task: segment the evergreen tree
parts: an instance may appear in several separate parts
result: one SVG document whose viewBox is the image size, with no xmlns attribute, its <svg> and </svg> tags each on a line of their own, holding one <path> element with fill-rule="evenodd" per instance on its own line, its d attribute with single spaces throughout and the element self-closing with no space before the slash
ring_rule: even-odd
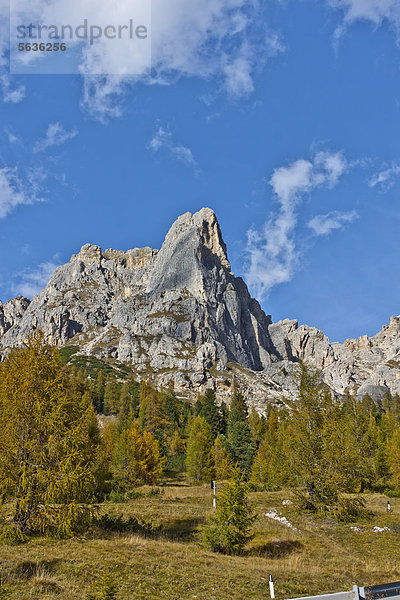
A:
<svg viewBox="0 0 400 600">
<path fill-rule="evenodd" d="M 232 464 L 228 453 L 219 435 L 215 440 L 214 445 L 212 449 L 212 455 L 214 466 L 214 474 L 217 480 L 225 480 L 230 478 L 232 471 Z"/>
<path fill-rule="evenodd" d="M 253 443 L 248 421 L 248 413 L 246 403 L 243 396 L 239 391 L 235 381 L 232 396 L 227 428 L 227 436 L 233 459 L 237 463 L 244 473 L 249 474 L 255 453 L 255 447 Z"/>
<path fill-rule="evenodd" d="M 258 447 L 266 432 L 266 425 L 265 418 L 259 415 L 257 411 L 252 407 L 249 415 L 248 422 L 252 441 L 254 446 L 258 448 Z"/>
<path fill-rule="evenodd" d="M 78 504 L 89 499 L 95 488 L 94 465 L 95 452 L 99 441 L 97 426 L 92 407 L 87 396 L 81 396 L 74 391 L 60 364 L 57 350 L 44 345 L 42 335 L 38 334 L 30 338 L 26 347 L 12 350 L 9 356 L 0 366 L 0 473 L 3 500 L 14 500 L 13 525 L 22 534 L 34 531 L 51 531 L 63 534 L 70 532 L 75 520 L 83 513 Z"/>
<path fill-rule="evenodd" d="M 261 486 L 265 489 L 271 491 L 279 489 L 281 485 L 281 477 L 282 455 L 277 452 L 277 444 L 272 442 L 267 436 L 260 444 L 252 467 L 250 480 L 253 484 Z"/>
<path fill-rule="evenodd" d="M 220 416 L 220 434 L 225 435 L 227 430 L 228 420 L 229 414 L 229 410 L 225 402 L 223 400 L 219 408 Z"/>
<path fill-rule="evenodd" d="M 202 409 L 203 407 L 203 403 L 200 395 L 198 395 L 196 401 L 194 405 L 194 414 L 197 416 L 201 416 Z"/>
<path fill-rule="evenodd" d="M 172 428 L 179 426 L 182 413 L 182 403 L 176 398 L 170 394 L 166 394 L 164 402 L 164 409 L 167 421 L 168 421 Z"/>
<path fill-rule="evenodd" d="M 139 419 L 139 423 L 140 427 L 158 437 L 163 437 L 163 431 L 169 424 L 165 411 L 165 395 L 153 389 L 151 385 L 146 381 L 142 381 L 140 385 L 140 396 Z"/>
<path fill-rule="evenodd" d="M 233 386 L 233 390 L 231 399 L 229 416 L 228 421 L 228 427 L 233 425 L 236 421 L 246 421 L 248 417 L 248 412 L 246 403 L 243 396 L 239 390 L 236 380 L 235 379 Z"/>
<path fill-rule="evenodd" d="M 142 433 L 136 423 L 133 421 L 129 428 L 123 430 L 118 437 L 114 451 L 114 461 L 116 478 L 122 488 L 126 488 L 142 483 L 155 484 L 158 478 L 161 476 L 165 466 L 165 458 L 161 456 L 158 441 L 153 437 L 151 433 L 146 431 Z"/>
<path fill-rule="evenodd" d="M 189 434 L 187 444 L 186 466 L 189 477 L 196 482 L 206 481 L 211 478 L 212 470 L 212 461 L 211 450 L 213 441 L 213 437 L 211 429 L 209 425 L 204 418 L 200 416 L 195 416 L 192 421 L 189 428 Z"/>
<path fill-rule="evenodd" d="M 103 410 L 105 415 L 116 414 L 119 412 L 120 408 L 119 399 L 120 395 L 120 391 L 115 380 L 113 379 L 108 379 L 105 385 L 103 406 L 104 406 Z"/>
<path fill-rule="evenodd" d="M 203 539 L 207 546 L 216 552 L 221 552 L 227 554 L 233 554 L 237 555 L 242 554 L 246 545 L 253 537 L 252 529 L 256 517 L 253 513 L 248 497 L 248 487 L 243 480 L 243 475 L 238 467 L 233 469 L 231 481 L 229 480 L 217 498 L 217 510 L 216 515 L 211 517 L 208 524 L 203 529 Z"/>
<path fill-rule="evenodd" d="M 215 391 L 210 388 L 206 390 L 206 392 L 201 401 L 200 415 L 205 419 L 210 426 L 214 437 L 217 436 L 220 431 L 220 414 L 216 402 L 216 396 Z"/>
<path fill-rule="evenodd" d="M 97 412 L 100 414 L 103 414 L 104 408 L 105 379 L 104 373 L 102 369 L 100 369 L 97 374 L 95 382 L 92 385 L 92 391 L 93 403 Z"/>
<path fill-rule="evenodd" d="M 238 420 L 232 424 L 230 422 L 228 429 L 228 441 L 233 454 L 233 458 L 245 474 L 249 474 L 255 455 L 255 448 L 252 442 L 250 430 L 247 421 Z"/>
</svg>

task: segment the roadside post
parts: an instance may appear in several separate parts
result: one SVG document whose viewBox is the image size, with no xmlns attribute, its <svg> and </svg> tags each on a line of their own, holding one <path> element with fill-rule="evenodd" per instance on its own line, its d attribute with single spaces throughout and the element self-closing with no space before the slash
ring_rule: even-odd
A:
<svg viewBox="0 0 400 600">
<path fill-rule="evenodd" d="M 213 480 L 211 482 L 211 488 L 213 491 L 213 508 L 216 508 L 216 482 L 217 481 Z"/>
<path fill-rule="evenodd" d="M 275 596 L 274 585 L 273 578 L 271 574 L 269 574 L 269 582 L 270 596 L 272 600 L 274 600 Z"/>
</svg>

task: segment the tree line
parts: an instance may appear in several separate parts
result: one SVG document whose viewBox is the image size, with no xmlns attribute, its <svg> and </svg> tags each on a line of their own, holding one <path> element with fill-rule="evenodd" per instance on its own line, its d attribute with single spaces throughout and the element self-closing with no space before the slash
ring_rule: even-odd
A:
<svg viewBox="0 0 400 600">
<path fill-rule="evenodd" d="M 213 479 L 245 481 L 255 489 L 277 490 L 282 487 L 293 487 L 303 508 L 334 513 L 355 508 L 342 497 L 345 492 L 384 491 L 394 494 L 400 489 L 400 397 L 388 394 L 383 402 L 375 402 L 367 395 L 361 400 L 349 395 L 338 399 L 323 385 L 320 375 L 301 364 L 296 400 L 278 407 L 269 405 L 264 416 L 247 407 L 241 390 L 233 383 L 230 406 L 218 401 L 214 391 L 209 389 L 193 404 L 176 397 L 172 390 L 157 390 L 147 381 L 137 383 L 126 370 L 124 379 L 118 378 L 111 368 L 107 374 L 100 368 L 95 372 L 63 364 L 56 349 L 45 345 L 41 336 L 36 334 L 23 349 L 14 349 L 0 367 L 0 498 L 3 504 L 14 508 L 2 535 L 23 536 L 33 532 L 48 532 L 66 535 L 90 518 L 88 506 L 108 499 L 119 500 L 135 493 L 135 487 L 142 484 L 156 485 L 165 471 L 184 472 L 195 484 Z"/>
</svg>

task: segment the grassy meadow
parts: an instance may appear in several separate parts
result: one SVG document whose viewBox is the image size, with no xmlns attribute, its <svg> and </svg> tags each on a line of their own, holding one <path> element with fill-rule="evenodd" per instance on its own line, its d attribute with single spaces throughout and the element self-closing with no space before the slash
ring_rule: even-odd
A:
<svg viewBox="0 0 400 600">
<path fill-rule="evenodd" d="M 99 507 L 100 513 L 123 514 L 125 519 L 133 516 L 151 520 L 155 533 L 141 534 L 127 530 L 119 531 L 118 522 L 114 529 L 97 525 L 84 535 L 64 540 L 35 538 L 25 544 L 16 546 L 0 545 L 0 576 L 4 590 L 0 597 L 18 600 L 85 600 L 88 594 L 94 593 L 100 577 L 109 573 L 117 584 L 117 600 L 184 599 L 211 600 L 261 600 L 269 597 L 268 574 L 273 574 L 278 599 L 303 595 L 348 590 L 354 585 L 371 585 L 400 579 L 400 499 L 392 499 L 392 514 L 386 513 L 387 497 L 375 494 L 366 495 L 367 506 L 375 514 L 370 520 L 344 525 L 329 519 L 320 519 L 298 514 L 290 507 L 281 503 L 290 497 L 290 492 L 255 492 L 250 495 L 258 516 L 255 526 L 255 536 L 245 555 L 238 557 L 223 556 L 203 549 L 199 540 L 198 529 L 212 511 L 210 486 L 191 486 L 184 480 L 166 481 L 159 494 L 151 494 L 151 488 L 141 487 L 139 497 L 125 503 L 115 504 L 108 503 Z M 268 511 L 274 511 L 287 518 L 294 528 L 290 528 L 266 516 Z M 390 531 L 374 532 L 374 527 L 388 527 Z"/>
</svg>

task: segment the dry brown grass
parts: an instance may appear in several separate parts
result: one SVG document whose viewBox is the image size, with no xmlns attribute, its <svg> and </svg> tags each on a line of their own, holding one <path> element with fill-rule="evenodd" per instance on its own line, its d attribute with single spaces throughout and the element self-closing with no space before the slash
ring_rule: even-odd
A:
<svg viewBox="0 0 400 600">
<path fill-rule="evenodd" d="M 392 499 L 393 513 L 387 514 L 385 497 L 378 495 L 366 496 L 368 507 L 376 513 L 372 520 L 354 524 L 362 529 L 354 532 L 350 526 L 296 514 L 291 507 L 283 507 L 281 502 L 289 496 L 288 492 L 251 494 L 259 517 L 255 528 L 256 534 L 245 556 L 231 557 L 214 554 L 203 549 L 197 540 L 197 529 L 210 512 L 211 492 L 208 486 L 188 486 L 182 481 L 178 485 L 167 485 L 163 494 L 151 497 L 145 496 L 124 504 L 102 506 L 102 510 L 149 518 L 162 528 L 155 536 L 144 537 L 135 533 L 104 532 L 97 530 L 69 540 L 53 540 L 37 538 L 22 546 L 0 546 L 0 577 L 11 593 L 11 598 L 21 600 L 84 600 L 102 574 L 107 573 L 114 577 L 119 587 L 118 596 L 119 600 L 186 599 L 209 600 L 259 600 L 268 598 L 268 574 L 273 573 L 278 598 L 350 589 L 353 584 L 365 585 L 400 579 L 400 530 L 395 527 L 400 521 L 400 499 Z M 298 530 L 292 530 L 264 515 L 272 509 L 287 517 Z M 374 526 L 395 528 L 389 532 L 377 533 L 372 531 Z"/>
</svg>

